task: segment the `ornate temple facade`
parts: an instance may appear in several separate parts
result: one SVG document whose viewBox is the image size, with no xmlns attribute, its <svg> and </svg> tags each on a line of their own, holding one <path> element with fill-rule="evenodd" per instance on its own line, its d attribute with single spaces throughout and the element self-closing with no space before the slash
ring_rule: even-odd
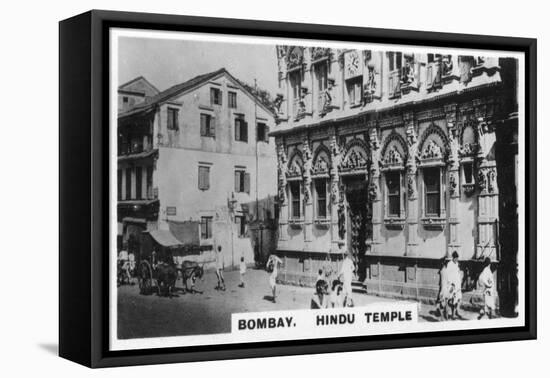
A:
<svg viewBox="0 0 550 378">
<path fill-rule="evenodd" d="M 410 53 L 405 51 L 341 50 L 295 46 L 277 46 L 279 89 L 276 99 L 278 124 L 270 135 L 275 136 L 278 155 L 279 229 L 277 253 L 283 258 L 284 266 L 279 275 L 280 281 L 302 285 L 313 285 L 320 267 L 338 269 L 342 257 L 337 244 L 342 241 L 354 256 L 357 268 L 356 287 L 374 294 L 431 301 L 437 297 L 441 261 L 449 252 L 458 251 L 464 276 L 464 292 L 474 294 L 481 260 L 489 256 L 498 267 L 502 251 L 499 245 L 499 186 L 496 150 L 498 127 L 517 127 L 516 88 L 503 80 L 503 68 L 516 73 L 515 59 L 430 53 Z"/>
</svg>

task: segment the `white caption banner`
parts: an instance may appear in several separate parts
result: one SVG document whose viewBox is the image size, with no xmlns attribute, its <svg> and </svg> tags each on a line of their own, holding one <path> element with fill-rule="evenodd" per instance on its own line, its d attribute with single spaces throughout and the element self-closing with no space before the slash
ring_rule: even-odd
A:
<svg viewBox="0 0 550 378">
<path fill-rule="evenodd" d="M 374 303 L 363 307 L 310 310 L 297 310 L 232 314 L 232 334 L 240 338 L 244 336 L 250 340 L 261 341 L 270 341 L 280 339 L 291 339 L 352 336 L 380 334 L 388 332 L 406 332 L 418 322 L 418 304 L 409 302 L 393 302 L 391 303 Z"/>
</svg>

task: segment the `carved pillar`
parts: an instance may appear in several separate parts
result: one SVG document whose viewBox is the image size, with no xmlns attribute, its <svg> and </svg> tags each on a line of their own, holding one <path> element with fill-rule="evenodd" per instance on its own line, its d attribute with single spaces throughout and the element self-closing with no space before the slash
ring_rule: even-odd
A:
<svg viewBox="0 0 550 378">
<path fill-rule="evenodd" d="M 476 106 L 476 115 L 478 122 L 477 127 L 479 138 L 479 144 L 477 181 L 479 190 L 478 201 L 478 217 L 477 221 L 478 231 L 478 240 L 476 252 L 476 258 L 479 259 L 489 257 L 493 260 L 498 259 L 496 248 L 496 238 L 498 214 L 498 195 L 496 163 L 491 152 L 496 141 L 496 137 L 494 127 L 488 119 L 483 116 L 486 115 L 486 104 Z"/>
<path fill-rule="evenodd" d="M 367 242 L 371 244 L 370 253 L 376 255 L 381 254 L 381 243 L 380 239 L 382 219 L 382 205 L 380 191 L 380 148 L 381 148 L 377 129 L 375 126 L 370 129 L 369 142 L 371 157 L 371 161 L 369 173 L 369 201 L 371 202 L 372 210 L 372 240 Z"/>
<path fill-rule="evenodd" d="M 331 233 L 331 244 L 330 251 L 334 253 L 339 252 L 338 242 L 342 240 L 340 236 L 339 227 L 339 211 L 340 201 L 339 178 L 339 173 L 338 169 L 340 162 L 340 153 L 335 132 L 332 132 L 330 147 L 331 153 L 330 182 L 330 199 Z"/>
<path fill-rule="evenodd" d="M 418 238 L 419 208 L 418 201 L 417 178 L 418 140 L 413 113 L 404 116 L 407 139 L 408 151 L 408 156 L 406 164 L 407 199 L 407 232 L 408 238 L 405 256 L 418 256 L 418 248 L 419 242 Z"/>
<path fill-rule="evenodd" d="M 286 190 L 287 182 L 287 161 L 286 154 L 283 141 L 278 144 L 277 155 L 278 153 L 278 190 L 279 212 L 279 241 L 283 241 L 283 242 L 287 240 L 288 215 L 288 203 Z"/>
<path fill-rule="evenodd" d="M 307 249 L 312 240 L 313 216 L 313 205 L 311 189 L 312 183 L 311 173 L 312 167 L 312 154 L 307 136 L 303 140 L 303 155 L 304 159 L 303 164 L 303 183 L 304 205 L 304 231 L 305 249 Z"/>
<path fill-rule="evenodd" d="M 457 104 L 450 104 L 445 106 L 446 117 L 449 143 L 448 170 L 448 184 L 449 206 L 448 218 L 449 230 L 447 243 L 449 254 L 456 250 L 461 256 L 461 247 L 459 235 L 460 219 L 459 209 L 460 199 L 459 170 L 459 158 L 458 154 L 459 150 L 458 130 L 456 120 Z"/>
</svg>

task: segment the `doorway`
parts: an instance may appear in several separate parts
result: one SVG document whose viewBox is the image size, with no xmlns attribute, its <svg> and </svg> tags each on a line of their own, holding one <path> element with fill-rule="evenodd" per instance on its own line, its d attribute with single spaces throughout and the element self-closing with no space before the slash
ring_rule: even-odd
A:
<svg viewBox="0 0 550 378">
<path fill-rule="evenodd" d="M 366 277 L 366 263 L 365 254 L 367 246 L 367 241 L 371 239 L 372 234 L 371 219 L 369 208 L 370 204 L 368 200 L 368 183 L 364 175 L 345 177 L 343 181 L 345 189 L 345 196 L 347 204 L 347 239 L 348 247 L 353 256 L 357 270 L 356 274 L 359 281 L 363 281 Z"/>
</svg>

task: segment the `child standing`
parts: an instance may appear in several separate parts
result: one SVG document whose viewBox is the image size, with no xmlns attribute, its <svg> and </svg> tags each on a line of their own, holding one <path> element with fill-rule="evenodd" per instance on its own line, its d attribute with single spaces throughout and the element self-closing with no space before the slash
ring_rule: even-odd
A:
<svg viewBox="0 0 550 378">
<path fill-rule="evenodd" d="M 246 287 L 245 286 L 245 282 L 244 279 L 246 271 L 246 265 L 244 259 L 244 257 L 241 257 L 240 262 L 240 283 L 238 286 L 242 288 Z"/>
</svg>

